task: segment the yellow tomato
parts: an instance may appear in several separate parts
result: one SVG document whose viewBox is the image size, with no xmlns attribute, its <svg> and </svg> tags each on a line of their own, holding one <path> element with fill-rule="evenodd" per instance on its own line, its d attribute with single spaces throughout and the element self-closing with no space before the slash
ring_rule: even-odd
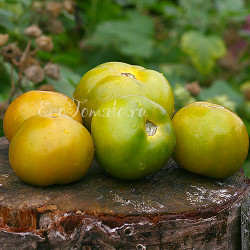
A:
<svg viewBox="0 0 250 250">
<path fill-rule="evenodd" d="M 65 115 L 48 117 L 42 117 L 39 115 L 35 115 L 24 121 L 14 136 L 10 144 L 9 155 L 10 164 L 13 170 L 20 179 L 26 182 L 34 185 L 45 186 L 53 184 L 63 184 L 72 182 L 80 179 L 86 174 L 92 162 L 94 153 L 94 148 L 93 141 L 88 131 L 80 123 Z"/>
<path fill-rule="evenodd" d="M 174 98 L 172 89 L 166 78 L 158 72 L 153 70 L 149 70 L 142 67 L 119 62 L 109 62 L 100 65 L 89 71 L 82 77 L 74 93 L 75 102 L 80 106 L 83 118 L 83 123 L 86 128 L 90 129 L 91 121 L 94 113 L 101 104 L 107 101 L 128 95 L 140 95 L 148 98 L 160 104 L 167 112 L 172 119 L 174 108 Z"/>
<path fill-rule="evenodd" d="M 240 118 L 232 111 L 219 105 L 203 102 L 196 102 L 186 106 L 176 113 L 172 121 L 176 134 L 176 145 L 173 156 L 177 163 L 182 167 L 192 172 L 203 175 L 215 178 L 224 178 L 236 173 L 244 162 L 248 153 L 249 143 L 248 133 L 246 127 Z"/>
<path fill-rule="evenodd" d="M 10 141 L 20 126 L 25 120 L 34 115 L 39 114 L 46 117 L 52 114 L 65 114 L 72 117 L 72 118 L 81 123 L 82 119 L 81 114 L 73 100 L 67 96 L 58 92 L 33 90 L 25 93 L 20 96 L 13 101 L 8 108 L 5 114 L 3 125 L 4 132 L 6 137 Z"/>
</svg>

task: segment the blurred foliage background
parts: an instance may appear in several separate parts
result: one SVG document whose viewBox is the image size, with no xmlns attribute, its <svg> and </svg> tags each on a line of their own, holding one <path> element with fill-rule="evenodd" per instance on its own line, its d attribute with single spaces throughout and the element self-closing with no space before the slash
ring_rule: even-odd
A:
<svg viewBox="0 0 250 250">
<path fill-rule="evenodd" d="M 198 100 L 204 100 L 223 105 L 233 110 L 243 119 L 250 135 L 250 90 L 249 67 L 250 63 L 249 50 L 250 20 L 249 9 L 246 1 L 242 0 L 171 0 L 102 0 L 76 1 L 68 0 L 62 1 L 0 0 L 0 116 L 3 120 L 4 113 L 11 100 L 23 92 L 33 89 L 57 90 L 71 97 L 74 89 L 83 74 L 99 64 L 109 61 L 120 61 L 132 64 L 136 64 L 162 72 L 169 81 L 173 88 L 176 102 L 176 110 L 191 102 Z M 244 165 L 246 175 L 250 177 L 250 155 Z M 0 126 L 0 136 L 3 135 L 1 119 Z"/>
</svg>

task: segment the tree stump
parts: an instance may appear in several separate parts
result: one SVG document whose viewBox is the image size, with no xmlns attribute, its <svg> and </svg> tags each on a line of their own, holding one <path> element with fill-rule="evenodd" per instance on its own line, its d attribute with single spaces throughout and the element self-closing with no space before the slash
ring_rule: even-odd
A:
<svg viewBox="0 0 250 250">
<path fill-rule="evenodd" d="M 36 187 L 26 184 L 17 178 L 10 167 L 8 159 L 8 141 L 0 137 L 0 249 L 16 248 L 39 249 L 53 248 L 62 249 L 212 249 L 241 249 L 241 230 L 240 215 L 241 203 L 247 198 L 249 190 L 249 179 L 245 179 L 243 169 L 231 177 L 221 180 L 215 180 L 190 173 L 177 166 L 172 160 L 160 171 L 140 181 L 120 181 L 109 176 L 100 170 L 95 161 L 86 177 L 80 181 L 67 185 L 58 185 L 47 187 Z"/>
</svg>

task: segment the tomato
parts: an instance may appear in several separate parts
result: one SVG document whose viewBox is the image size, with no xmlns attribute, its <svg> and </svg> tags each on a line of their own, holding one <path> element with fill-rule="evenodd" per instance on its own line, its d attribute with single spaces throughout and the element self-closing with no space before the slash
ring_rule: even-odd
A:
<svg viewBox="0 0 250 250">
<path fill-rule="evenodd" d="M 5 114 L 3 125 L 4 132 L 6 137 L 10 141 L 20 126 L 25 120 L 34 115 L 39 114 L 42 116 L 47 116 L 58 113 L 62 114 L 66 114 L 81 123 L 82 119 L 81 114 L 73 100 L 63 94 L 55 92 L 49 91 L 42 91 L 35 90 L 24 93 L 13 101 L 8 108 Z"/>
<path fill-rule="evenodd" d="M 80 123 L 65 115 L 46 117 L 42 117 L 39 115 L 35 115 L 24 121 L 10 142 L 9 155 L 10 164 L 13 170 L 20 179 L 26 182 L 34 185 L 45 186 L 53 184 L 63 184 L 72 182 L 81 179 L 87 172 L 93 159 L 94 151 L 93 141 L 88 131 Z"/>
<path fill-rule="evenodd" d="M 139 95 L 144 96 L 160 104 L 167 112 L 172 119 L 174 108 L 174 98 L 172 89 L 166 78 L 158 72 L 153 70 L 149 70 L 142 67 L 119 62 L 109 62 L 100 65 L 89 71 L 82 77 L 74 93 L 75 102 L 79 105 L 82 112 L 83 119 L 83 123 L 89 130 L 93 114 L 102 103 L 127 95 Z"/>
<path fill-rule="evenodd" d="M 139 179 L 151 174 L 164 166 L 171 155 L 175 145 L 175 133 L 169 116 L 165 109 L 155 102 L 145 97 L 137 96 L 128 96 L 109 101 L 101 105 L 97 110 L 96 114 L 93 118 L 91 126 L 91 131 L 96 149 L 96 158 L 100 166 L 107 172 L 115 177 L 123 179 L 132 180 Z"/>
<path fill-rule="evenodd" d="M 215 178 L 222 178 L 227 177 L 237 172 L 245 160 L 248 152 L 249 144 L 249 140 L 246 127 L 240 118 L 232 111 L 219 105 L 213 104 L 206 102 L 196 102 L 186 106 L 176 113 L 172 121 L 175 129 L 177 141 L 173 156 L 176 162 L 182 167 L 191 172 Z"/>
</svg>

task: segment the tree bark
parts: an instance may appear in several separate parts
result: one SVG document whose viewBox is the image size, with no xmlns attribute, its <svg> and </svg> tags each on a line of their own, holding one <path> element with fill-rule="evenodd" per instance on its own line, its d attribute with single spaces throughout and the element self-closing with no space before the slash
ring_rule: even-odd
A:
<svg viewBox="0 0 250 250">
<path fill-rule="evenodd" d="M 241 221 L 240 216 L 241 204 L 248 198 L 249 188 L 249 179 L 245 179 L 243 170 L 228 178 L 221 180 L 215 180 L 190 173 L 177 166 L 172 159 L 162 170 L 140 181 L 121 181 L 113 178 L 102 172 L 95 161 L 88 173 L 82 180 L 68 185 L 56 185 L 48 187 L 37 187 L 26 184 L 17 178 L 10 167 L 8 159 L 8 141 L 4 138 L 0 138 L 0 249 L 18 248 L 37 249 L 55 248 L 60 249 L 210 249 L 241 249 Z"/>
</svg>

